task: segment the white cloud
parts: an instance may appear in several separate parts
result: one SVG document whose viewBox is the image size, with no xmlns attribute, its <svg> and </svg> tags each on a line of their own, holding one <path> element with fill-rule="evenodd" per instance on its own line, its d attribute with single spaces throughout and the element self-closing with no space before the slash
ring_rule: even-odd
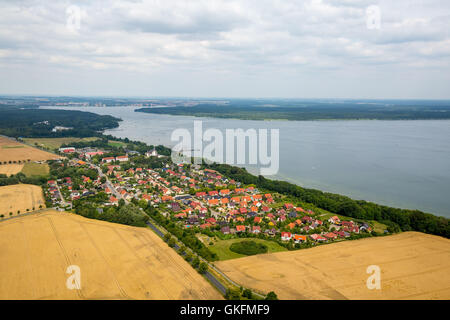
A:
<svg viewBox="0 0 450 320">
<path fill-rule="evenodd" d="M 0 93 L 15 93 L 95 94 L 114 93 L 128 95 L 224 96 L 229 92 L 243 96 L 354 97 L 366 95 L 382 78 L 387 88 L 372 91 L 377 94 L 386 90 L 382 97 L 397 97 L 391 73 L 396 72 L 395 87 L 403 80 L 405 87 L 411 86 L 411 98 L 415 93 L 418 85 L 429 86 L 429 98 L 448 97 L 448 78 L 450 63 L 450 2 L 439 0 L 360 0 L 315 0 L 301 1 L 273 0 L 221 1 L 215 0 L 177 1 L 150 0 L 146 1 L 54 1 L 25 0 L 21 1 L 0 1 L 0 67 L 5 71 L 0 74 Z M 381 13 L 381 29 L 369 30 L 366 26 L 366 8 L 370 5 L 378 5 Z M 76 4 L 81 10 L 80 29 L 74 32 L 66 27 L 67 17 L 66 8 Z M 49 78 L 45 85 L 30 81 L 43 73 Z M 415 79 L 409 84 L 411 74 L 427 79 L 436 76 L 436 83 Z M 88 90 L 80 83 L 90 76 L 92 85 Z M 67 80 L 67 89 L 54 84 L 62 78 Z M 109 83 L 111 74 L 119 78 L 112 88 Z M 296 83 L 307 84 L 308 90 L 297 90 Z M 355 78 L 355 72 L 365 78 L 364 83 Z M 406 88 L 397 88 L 404 94 Z M 30 79 L 23 78 L 34 73 Z M 154 88 L 148 91 L 144 87 Z"/>
</svg>

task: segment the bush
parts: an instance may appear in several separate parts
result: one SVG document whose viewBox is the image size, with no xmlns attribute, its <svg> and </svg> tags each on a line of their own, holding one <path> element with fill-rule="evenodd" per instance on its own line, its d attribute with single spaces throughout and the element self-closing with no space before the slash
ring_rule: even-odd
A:
<svg viewBox="0 0 450 320">
<path fill-rule="evenodd" d="M 242 296 L 248 299 L 252 299 L 253 297 L 252 291 L 249 289 L 245 289 L 243 292 Z"/>
<path fill-rule="evenodd" d="M 265 299 L 266 300 L 278 300 L 278 298 L 276 294 L 272 291 L 268 293 Z"/>
<path fill-rule="evenodd" d="M 268 247 L 264 244 L 249 240 L 233 243 L 230 247 L 230 250 L 237 253 L 247 255 L 252 255 L 264 253 L 267 253 L 268 249 Z"/>
<path fill-rule="evenodd" d="M 201 262 L 199 266 L 199 270 L 198 268 L 199 273 L 204 274 L 208 271 L 208 266 L 205 262 Z"/>
<path fill-rule="evenodd" d="M 240 300 L 241 296 L 240 295 L 240 291 L 237 289 L 227 289 L 226 292 L 225 298 L 228 300 Z"/>
</svg>

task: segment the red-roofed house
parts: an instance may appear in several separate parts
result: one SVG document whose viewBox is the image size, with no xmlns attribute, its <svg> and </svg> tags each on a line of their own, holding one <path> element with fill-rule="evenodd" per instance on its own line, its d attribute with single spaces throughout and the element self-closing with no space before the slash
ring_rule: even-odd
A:
<svg viewBox="0 0 450 320">
<path fill-rule="evenodd" d="M 292 236 L 293 235 L 289 232 L 281 232 L 281 240 L 283 241 L 287 241 L 291 240 Z"/>
</svg>

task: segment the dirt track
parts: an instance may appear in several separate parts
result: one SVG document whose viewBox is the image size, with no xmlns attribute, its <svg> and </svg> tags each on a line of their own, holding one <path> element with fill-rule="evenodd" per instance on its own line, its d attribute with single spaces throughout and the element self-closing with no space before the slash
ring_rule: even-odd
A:
<svg viewBox="0 0 450 320">
<path fill-rule="evenodd" d="M 0 299 L 221 299 L 219 293 L 173 250 L 149 229 L 130 227 L 81 217 L 73 214 L 49 211 L 41 213 L 0 222 L 0 249 Z M 78 265 L 81 270 L 81 290 L 70 290 L 66 288 L 66 268 L 70 265 Z"/>
<path fill-rule="evenodd" d="M 397 235 L 351 241 L 346 241 L 304 250 L 274 253 L 217 262 L 216 266 L 233 280 L 245 286 L 265 292 L 275 291 L 280 299 L 450 299 L 450 239 L 414 232 L 406 232 Z M 381 269 L 381 290 L 369 290 L 366 285 L 367 278 L 371 275 L 365 271 L 369 265 L 378 265 Z"/>
</svg>

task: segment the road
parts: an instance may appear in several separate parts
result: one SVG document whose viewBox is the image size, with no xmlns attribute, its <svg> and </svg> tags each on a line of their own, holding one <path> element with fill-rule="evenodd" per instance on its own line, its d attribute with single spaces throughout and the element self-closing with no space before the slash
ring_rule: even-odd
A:
<svg viewBox="0 0 450 320">
<path fill-rule="evenodd" d="M 97 170 L 100 177 L 105 177 L 106 181 L 105 183 L 107 187 L 111 190 L 112 194 L 118 199 L 123 199 L 125 202 L 125 204 L 129 204 L 129 201 L 123 198 L 121 194 L 117 191 L 111 182 L 108 178 L 108 176 L 103 173 L 100 167 L 91 163 L 92 162 L 86 162 Z"/>
<path fill-rule="evenodd" d="M 205 277 L 224 295 L 226 294 L 226 287 L 212 274 L 208 271 L 205 273 Z M 148 221 L 147 224 L 154 232 L 162 238 L 164 237 L 164 233 L 153 224 L 152 222 Z M 199 259 L 206 263 L 211 267 L 209 263 L 205 260 L 203 258 L 199 257 Z M 177 251 L 180 247 L 176 243 L 174 247 Z"/>
</svg>

